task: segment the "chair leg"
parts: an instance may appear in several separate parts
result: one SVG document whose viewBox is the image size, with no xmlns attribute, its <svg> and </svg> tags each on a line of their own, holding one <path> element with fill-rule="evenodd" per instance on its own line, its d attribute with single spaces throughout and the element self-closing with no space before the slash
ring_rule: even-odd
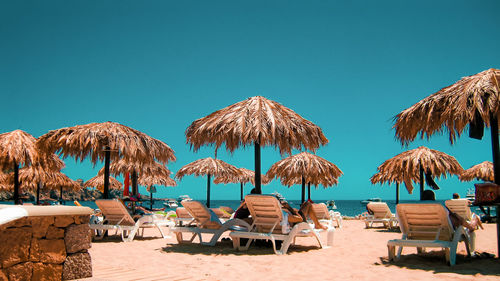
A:
<svg viewBox="0 0 500 281">
<path fill-rule="evenodd" d="M 425 248 L 421 247 L 417 247 L 417 253 L 420 254 L 425 253 Z"/>
<path fill-rule="evenodd" d="M 403 246 L 399 246 L 398 249 L 397 255 L 397 259 L 399 260 L 401 256 L 403 248 Z"/>
<path fill-rule="evenodd" d="M 389 261 L 394 261 L 395 259 L 395 246 L 390 245 L 386 246 L 388 247 L 388 257 Z"/>
</svg>

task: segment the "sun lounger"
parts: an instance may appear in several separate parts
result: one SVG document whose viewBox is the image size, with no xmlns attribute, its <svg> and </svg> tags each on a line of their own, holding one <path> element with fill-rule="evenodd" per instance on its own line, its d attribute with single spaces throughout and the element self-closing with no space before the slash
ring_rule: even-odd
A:
<svg viewBox="0 0 500 281">
<path fill-rule="evenodd" d="M 328 226 L 334 227 L 333 223 L 335 223 L 337 227 L 341 228 L 342 226 L 342 217 L 340 213 L 341 212 L 328 211 L 327 205 L 323 203 L 319 203 L 317 204 L 312 204 L 313 209 L 318 219 L 321 223 L 325 223 Z"/>
<path fill-rule="evenodd" d="M 469 200 L 467 199 L 450 199 L 452 200 L 447 200 L 445 201 L 445 205 L 448 209 L 450 211 L 465 219 L 469 224 L 475 215 L 471 210 L 469 206 Z M 470 243 L 470 248 L 471 252 L 475 252 L 475 233 L 471 232 L 467 229 L 465 229 L 469 237 Z"/>
<path fill-rule="evenodd" d="M 96 200 L 96 203 L 102 213 L 103 219 L 101 220 L 91 220 L 90 228 L 95 231 L 95 239 L 102 239 L 106 231 L 113 230 L 121 234 L 122 240 L 126 242 L 132 241 L 137 233 L 141 229 L 155 227 L 159 230 L 163 238 L 167 237 L 161 228 L 163 226 L 172 227 L 174 223 L 164 219 L 162 219 L 155 215 L 145 215 L 141 217 L 136 221 L 131 216 L 122 202 L 116 199 L 109 200 Z"/>
<path fill-rule="evenodd" d="M 319 236 L 319 230 L 315 230 L 306 222 L 297 223 L 290 230 L 288 226 L 287 216 L 283 214 L 280 203 L 274 196 L 258 195 L 246 195 L 245 201 L 251 215 L 253 222 L 249 231 L 241 231 L 229 233 L 233 243 L 234 248 L 240 250 L 248 250 L 252 241 L 258 239 L 271 240 L 275 254 L 286 254 L 290 245 L 294 243 L 296 237 L 314 237 L 319 244 L 320 248 L 324 248 Z M 328 234 L 328 245 L 330 246 L 333 242 L 333 231 Z M 280 250 L 276 250 L 276 240 L 283 240 Z M 240 245 L 241 238 L 249 239 L 245 246 Z"/>
<path fill-rule="evenodd" d="M 223 223 L 218 218 L 215 214 L 208 209 L 205 205 L 198 201 L 190 200 L 184 200 L 180 203 L 191 216 L 192 220 L 183 226 L 178 225 L 171 229 L 176 235 L 177 241 L 180 243 L 192 243 L 194 239 L 197 235 L 201 244 L 204 245 L 214 246 L 222 234 L 227 231 L 244 230 L 249 229 L 250 225 L 244 221 L 239 219 L 230 219 Z M 208 242 L 204 241 L 202 234 L 211 234 L 212 236 Z M 187 233 L 192 234 L 191 238 L 186 240 L 183 239 L 183 233 Z"/>
<path fill-rule="evenodd" d="M 459 241 L 464 241 L 469 255 L 470 255 L 469 242 L 467 234 L 462 226 L 454 230 L 449 218 L 447 210 L 441 204 L 398 204 L 396 208 L 397 210 L 397 218 L 403 235 L 401 239 L 389 240 L 387 244 L 389 256 L 389 260 L 396 260 L 400 258 L 403 247 L 416 247 L 420 253 L 424 248 L 428 247 L 445 248 L 446 254 L 446 260 L 450 265 L 454 265 L 456 261 L 456 252 Z M 397 257 L 395 254 L 395 247 L 399 246 Z"/>
<path fill-rule="evenodd" d="M 177 207 L 175 211 L 176 215 L 176 217 L 174 220 L 176 224 L 174 225 L 179 226 L 188 225 L 194 221 L 194 219 L 184 207 Z"/>
<path fill-rule="evenodd" d="M 367 204 L 367 208 L 373 212 L 373 215 L 369 215 L 365 217 L 365 224 L 366 228 L 373 227 L 373 223 L 381 223 L 386 228 L 392 228 L 397 226 L 397 220 L 394 214 L 392 214 L 388 206 L 385 202 L 371 202 Z"/>
</svg>

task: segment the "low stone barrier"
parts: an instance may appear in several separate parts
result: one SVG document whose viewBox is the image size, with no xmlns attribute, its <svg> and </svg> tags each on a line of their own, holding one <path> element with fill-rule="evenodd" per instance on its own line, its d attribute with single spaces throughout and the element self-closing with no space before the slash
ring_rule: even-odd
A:
<svg viewBox="0 0 500 281">
<path fill-rule="evenodd" d="M 67 280 L 92 277 L 92 267 L 91 258 L 88 250 L 91 246 L 91 232 L 88 224 L 90 219 L 91 209 L 86 207 L 58 206 L 16 206 L 0 205 L 0 254 L 0 281 L 7 280 Z"/>
</svg>

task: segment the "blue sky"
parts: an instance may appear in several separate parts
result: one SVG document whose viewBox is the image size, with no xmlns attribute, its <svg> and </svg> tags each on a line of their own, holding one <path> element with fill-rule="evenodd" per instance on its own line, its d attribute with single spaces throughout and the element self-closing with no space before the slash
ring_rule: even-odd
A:
<svg viewBox="0 0 500 281">
<path fill-rule="evenodd" d="M 383 161 L 406 150 L 423 145 L 454 155 L 465 169 L 492 157 L 488 130 L 483 141 L 469 139 L 465 134 L 451 147 L 446 136 L 436 136 L 427 141 L 417 141 L 403 148 L 394 137 L 392 117 L 423 98 L 460 79 L 487 69 L 500 67 L 499 1 L 182 1 L 50 1 L 0 1 L 0 93 L 3 101 L 0 113 L 0 131 L 5 132 L 21 129 L 37 137 L 53 129 L 94 122 L 115 121 L 139 130 L 165 142 L 175 150 L 177 161 L 167 166 L 173 172 L 196 159 L 213 156 L 214 150 L 209 146 L 194 154 L 186 143 L 184 132 L 191 122 L 222 108 L 252 96 L 261 95 L 281 103 L 321 127 L 330 143 L 316 153 L 334 163 L 344 172 L 337 187 L 313 190 L 313 199 L 363 199 L 369 197 L 394 198 L 394 186 L 371 185 L 369 179 Z M 175 187 L 160 187 L 157 196 L 170 198 L 186 193 L 197 199 L 205 199 L 207 179 L 187 176 Z M 253 148 L 241 148 L 232 155 L 219 150 L 219 158 L 237 166 L 253 169 Z M 67 157 L 65 171 L 72 179 L 93 177 L 101 165 L 94 168 L 88 162 L 78 163 Z M 461 183 L 453 176 L 438 182 L 442 189 L 435 194 L 442 199 L 449 198 L 454 191 L 464 194 L 473 183 Z M 239 184 L 212 186 L 212 199 L 239 199 Z M 275 181 L 263 188 L 264 192 L 278 191 L 290 199 L 300 199 L 300 186 L 284 187 Z M 273 147 L 262 149 L 262 172 L 282 158 Z M 403 190 L 401 199 L 418 199 L 417 193 L 409 195 Z"/>
</svg>

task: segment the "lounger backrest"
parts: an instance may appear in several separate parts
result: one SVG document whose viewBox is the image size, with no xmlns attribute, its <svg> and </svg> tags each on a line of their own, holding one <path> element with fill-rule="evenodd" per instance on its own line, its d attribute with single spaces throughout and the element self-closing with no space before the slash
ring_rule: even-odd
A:
<svg viewBox="0 0 500 281">
<path fill-rule="evenodd" d="M 447 210 L 441 204 L 399 204 L 396 206 L 397 216 L 402 233 L 407 236 L 408 239 L 421 240 L 434 240 L 437 238 L 443 241 L 452 241 L 454 231 L 449 220 Z"/>
<path fill-rule="evenodd" d="M 184 200 L 180 202 L 187 211 L 195 220 L 197 223 L 198 227 L 203 228 L 216 229 L 220 228 L 221 224 L 220 221 L 211 220 L 211 214 L 209 210 L 205 205 L 198 201 L 192 200 Z"/>
<path fill-rule="evenodd" d="M 326 204 L 322 203 L 318 203 L 316 204 L 312 204 L 313 211 L 315 212 L 317 218 L 320 219 L 324 219 L 328 220 L 331 219 L 330 215 L 327 208 Z"/>
<path fill-rule="evenodd" d="M 119 224 L 120 225 L 135 225 L 135 222 L 128 212 L 126 208 L 120 200 L 116 199 L 100 199 L 95 201 L 102 214 L 107 224 L 115 225 Z"/>
<path fill-rule="evenodd" d="M 187 219 L 192 218 L 192 217 L 187 210 L 183 207 L 177 207 L 175 211 L 177 216 L 177 218 L 183 218 Z"/>
<path fill-rule="evenodd" d="M 472 215 L 471 211 L 469 207 L 469 201 L 466 199 L 453 199 L 451 200 L 446 200 L 445 203 L 446 207 L 452 212 L 460 216 L 466 220 L 470 220 Z"/>
<path fill-rule="evenodd" d="M 251 216 L 253 220 L 253 224 L 256 228 L 258 232 L 268 232 L 274 227 L 274 232 L 281 231 L 281 228 L 279 224 L 283 219 L 283 213 L 282 215 L 281 205 L 276 197 L 268 195 L 247 195 L 245 198 L 245 202 L 249 210 Z"/>
<path fill-rule="evenodd" d="M 225 213 L 219 208 L 210 208 L 210 210 L 211 210 L 218 216 L 216 217 L 223 218 L 225 217 Z"/>
<path fill-rule="evenodd" d="M 371 202 L 367 204 L 367 208 L 371 210 L 373 212 L 373 216 L 376 218 L 380 219 L 381 218 L 390 218 L 392 215 L 391 211 L 388 206 L 385 202 Z"/>
</svg>

